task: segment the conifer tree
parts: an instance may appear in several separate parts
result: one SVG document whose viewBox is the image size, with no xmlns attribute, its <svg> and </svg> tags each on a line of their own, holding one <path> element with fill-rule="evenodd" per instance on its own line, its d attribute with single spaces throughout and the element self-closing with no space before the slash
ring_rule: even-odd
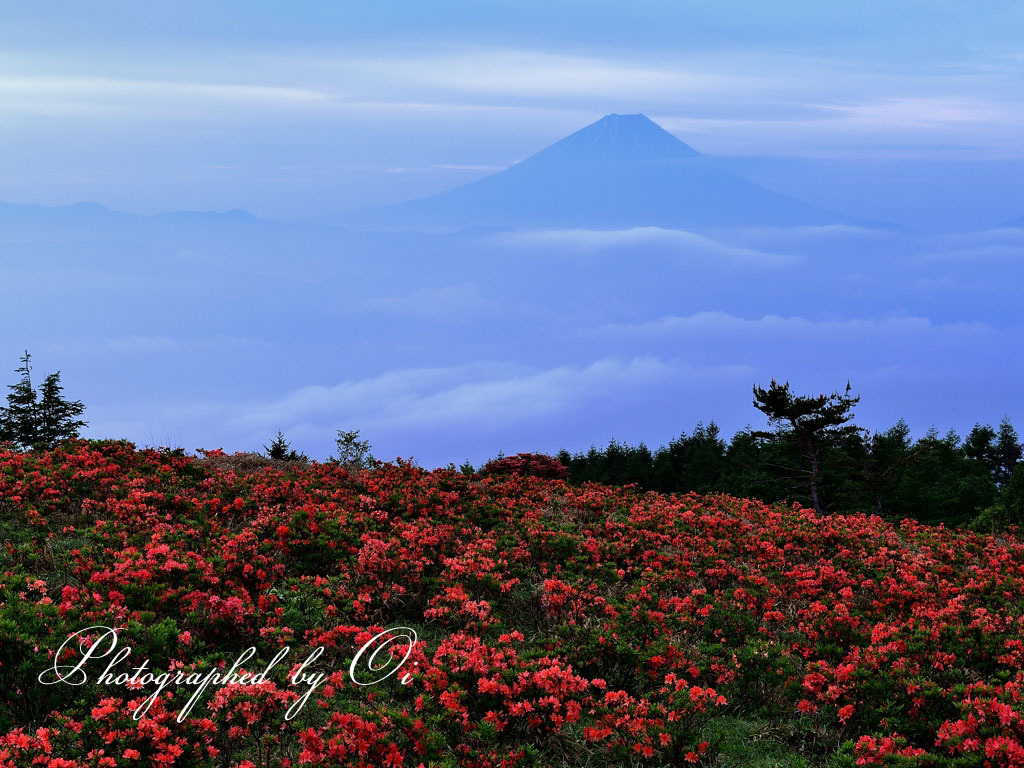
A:
<svg viewBox="0 0 1024 768">
<path fill-rule="evenodd" d="M 60 371 L 47 375 L 40 387 L 38 404 L 37 442 L 46 447 L 51 447 L 64 440 L 78 437 L 80 430 L 88 424 L 79 418 L 83 413 L 85 408 L 81 401 L 70 401 L 63 397 L 63 388 L 60 382 Z"/>
<path fill-rule="evenodd" d="M 291 461 L 308 461 L 308 457 L 291 448 L 282 431 L 278 430 L 277 434 L 269 446 L 264 445 L 267 457 L 274 460 Z"/>
<path fill-rule="evenodd" d="M 768 417 L 769 424 L 776 428 L 776 432 L 757 432 L 758 437 L 774 438 L 795 448 L 806 463 L 806 468 L 799 471 L 806 476 L 814 509 L 820 515 L 823 511 L 820 489 L 822 474 L 822 454 L 825 447 L 842 445 L 860 437 L 861 429 L 850 423 L 853 417 L 852 409 L 860 399 L 850 395 L 850 383 L 843 394 L 836 392 L 829 395 L 810 396 L 797 396 L 791 390 L 788 382 L 780 385 L 773 379 L 768 389 L 754 386 L 754 406 Z"/>
<path fill-rule="evenodd" d="M 1022 458 L 1022 446 L 1019 441 L 1018 435 L 1007 417 L 1001 421 L 995 440 L 994 450 L 995 480 L 1000 488 L 1005 488 L 1008 484 Z"/>
<path fill-rule="evenodd" d="M 22 448 L 51 448 L 62 440 L 78 437 L 80 429 L 88 424 L 79 418 L 85 409 L 81 401 L 71 401 L 64 398 L 59 371 L 46 376 L 38 392 L 32 387 L 30 354 L 26 351 L 20 359 L 21 366 L 15 370 L 20 376 L 19 380 L 8 387 L 7 406 L 0 409 L 0 441 L 10 442 Z"/>
<path fill-rule="evenodd" d="M 980 462 L 994 477 L 996 473 L 996 466 L 995 447 L 996 433 L 990 425 L 983 425 L 976 423 L 964 440 L 963 449 L 966 456 L 971 459 Z"/>
<path fill-rule="evenodd" d="M 906 470 L 915 457 L 908 424 L 901 418 L 897 424 L 883 432 L 873 434 L 864 446 L 865 450 L 861 453 L 862 477 L 873 504 L 875 513 L 880 515 L 888 512 L 893 495 L 901 483 Z"/>
<path fill-rule="evenodd" d="M 264 448 L 267 454 L 268 458 L 276 460 L 284 460 L 288 458 L 290 447 L 288 442 L 285 438 L 282 431 L 279 430 L 269 446 L 265 445 Z"/>
<path fill-rule="evenodd" d="M 15 370 L 20 376 L 19 380 L 8 387 L 10 391 L 7 396 L 7 407 L 0 411 L 0 439 L 22 446 L 32 446 L 38 441 L 38 419 L 37 396 L 31 381 L 31 355 L 26 351 L 20 359 L 21 366 Z"/>
</svg>

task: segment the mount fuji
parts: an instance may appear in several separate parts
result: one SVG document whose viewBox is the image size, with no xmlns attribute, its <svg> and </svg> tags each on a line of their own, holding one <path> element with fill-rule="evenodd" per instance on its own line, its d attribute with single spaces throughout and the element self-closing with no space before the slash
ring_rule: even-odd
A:
<svg viewBox="0 0 1024 768">
<path fill-rule="evenodd" d="M 545 228 L 609 228 L 650 227 L 698 229 L 743 226 L 784 226 L 847 223 L 848 218 L 769 190 L 722 168 L 720 162 L 701 154 L 642 114 L 610 114 L 501 172 L 433 196 L 351 214 L 344 222 L 362 228 L 401 229 L 459 229 L 473 227 Z"/>
</svg>

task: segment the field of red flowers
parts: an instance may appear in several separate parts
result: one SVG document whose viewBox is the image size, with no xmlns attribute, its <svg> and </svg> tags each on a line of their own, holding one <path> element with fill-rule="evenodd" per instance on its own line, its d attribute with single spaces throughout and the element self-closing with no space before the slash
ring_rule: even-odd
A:
<svg viewBox="0 0 1024 768">
<path fill-rule="evenodd" d="M 253 466 L 112 442 L 74 442 L 51 452 L 0 452 L 0 766 L 476 766 L 875 765 L 1024 766 L 1024 545 L 1021 541 L 859 516 L 833 517 L 725 497 L 669 496 L 596 486 L 573 488 L 557 477 L 527 474 L 544 463 L 511 460 L 482 475 L 423 470 L 402 462 L 355 472 L 333 464 Z M 133 661 L 163 672 L 205 672 L 256 648 L 245 668 L 259 670 L 285 647 L 291 654 L 259 684 L 217 687 L 179 719 L 191 689 L 168 686 L 138 720 L 132 714 L 153 690 L 99 683 L 100 660 L 85 685 L 41 684 L 39 675 L 56 664 L 74 666 L 77 643 L 68 643 L 66 658 L 53 658 L 68 636 L 90 626 L 117 627 Z M 387 648 L 410 677 L 357 686 L 349 667 L 359 648 L 382 629 L 412 627 L 420 642 Z M 322 645 L 316 667 L 327 677 L 293 718 L 285 715 L 305 690 L 288 679 L 303 658 Z"/>
</svg>

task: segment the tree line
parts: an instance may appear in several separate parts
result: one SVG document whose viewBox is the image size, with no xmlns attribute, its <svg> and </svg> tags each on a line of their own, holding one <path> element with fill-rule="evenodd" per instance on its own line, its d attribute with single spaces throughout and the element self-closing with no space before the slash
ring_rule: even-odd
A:
<svg viewBox="0 0 1024 768">
<path fill-rule="evenodd" d="M 701 424 L 653 451 L 643 444 L 629 445 L 612 439 L 606 447 L 573 454 L 564 450 L 557 455 L 571 483 L 595 482 L 612 485 L 635 485 L 642 489 L 663 492 L 723 493 L 770 502 L 784 501 L 804 504 L 821 513 L 869 512 L 890 518 L 994 530 L 1024 523 L 1024 464 L 1020 439 L 1008 418 L 996 426 L 976 424 L 963 439 L 953 430 L 941 435 L 934 427 L 915 440 L 904 420 L 882 432 L 870 432 L 854 424 L 853 409 L 859 401 L 849 390 L 814 396 L 797 395 L 788 384 L 773 380 L 767 388 L 753 387 L 753 405 L 767 417 L 767 430 L 743 429 L 726 441 L 715 422 Z M 64 396 L 59 371 L 45 376 L 38 387 L 33 386 L 31 356 L 25 352 L 16 371 L 19 380 L 8 387 L 7 407 L 0 407 L 0 441 L 24 449 L 47 449 L 76 436 L 88 423 L 81 419 L 85 405 Z M 336 461 L 352 468 L 368 468 L 378 463 L 357 431 L 338 430 Z M 265 449 L 268 458 L 308 463 L 308 457 L 293 449 L 280 431 Z M 467 462 L 461 471 L 475 471 Z"/>
<path fill-rule="evenodd" d="M 1008 418 L 996 426 L 976 424 L 964 438 L 952 430 L 942 435 L 934 428 L 915 440 L 904 420 L 884 431 L 872 433 L 853 424 L 853 408 L 859 400 L 847 391 L 815 396 L 797 396 L 788 385 L 773 381 L 768 388 L 754 387 L 754 406 L 767 417 L 769 430 L 743 429 L 726 441 L 716 423 L 702 424 L 653 451 L 643 444 L 631 445 L 612 440 L 603 448 L 592 447 L 586 452 L 561 451 L 557 457 L 567 468 L 571 483 L 635 484 L 641 489 L 668 492 L 724 493 L 768 501 L 797 502 L 825 513 L 870 512 L 892 519 L 912 518 L 924 522 L 992 530 L 1024 522 L 1024 465 L 1020 440 Z"/>
</svg>

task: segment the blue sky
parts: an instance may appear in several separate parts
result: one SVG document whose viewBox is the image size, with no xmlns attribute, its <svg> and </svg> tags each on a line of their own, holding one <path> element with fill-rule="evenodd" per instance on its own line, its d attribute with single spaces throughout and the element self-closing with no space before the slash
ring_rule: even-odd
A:
<svg viewBox="0 0 1024 768">
<path fill-rule="evenodd" d="M 98 2 L 9 3 L 0 14 L 0 202 L 54 206 L 90 201 L 133 214 L 244 209 L 267 221 L 114 218 L 91 210 L 51 219 L 23 209 L 0 209 L 0 372 L 28 347 L 42 372 L 61 369 L 70 394 L 86 400 L 91 435 L 231 450 L 260 447 L 279 427 L 312 456 L 327 456 L 335 428 L 361 428 L 383 457 L 413 455 L 429 465 L 525 450 L 581 449 L 612 437 L 656 444 L 713 417 L 729 432 L 758 419 L 749 402 L 752 383 L 787 377 L 800 389 L 828 391 L 853 380 L 864 426 L 881 429 L 906 416 L 916 434 L 1013 416 L 1024 429 L 1019 383 L 1024 375 L 1019 287 L 1024 281 L 1024 229 L 1000 226 L 1024 214 L 1024 7 L 1018 2 L 613 2 Z M 745 228 L 701 233 L 654 227 L 571 227 L 466 236 L 352 234 L 322 226 L 355 209 L 428 195 L 492 174 L 611 112 L 642 112 L 724 167 L 767 187 L 859 221 L 888 222 L 888 230 L 846 226 Z"/>
</svg>

